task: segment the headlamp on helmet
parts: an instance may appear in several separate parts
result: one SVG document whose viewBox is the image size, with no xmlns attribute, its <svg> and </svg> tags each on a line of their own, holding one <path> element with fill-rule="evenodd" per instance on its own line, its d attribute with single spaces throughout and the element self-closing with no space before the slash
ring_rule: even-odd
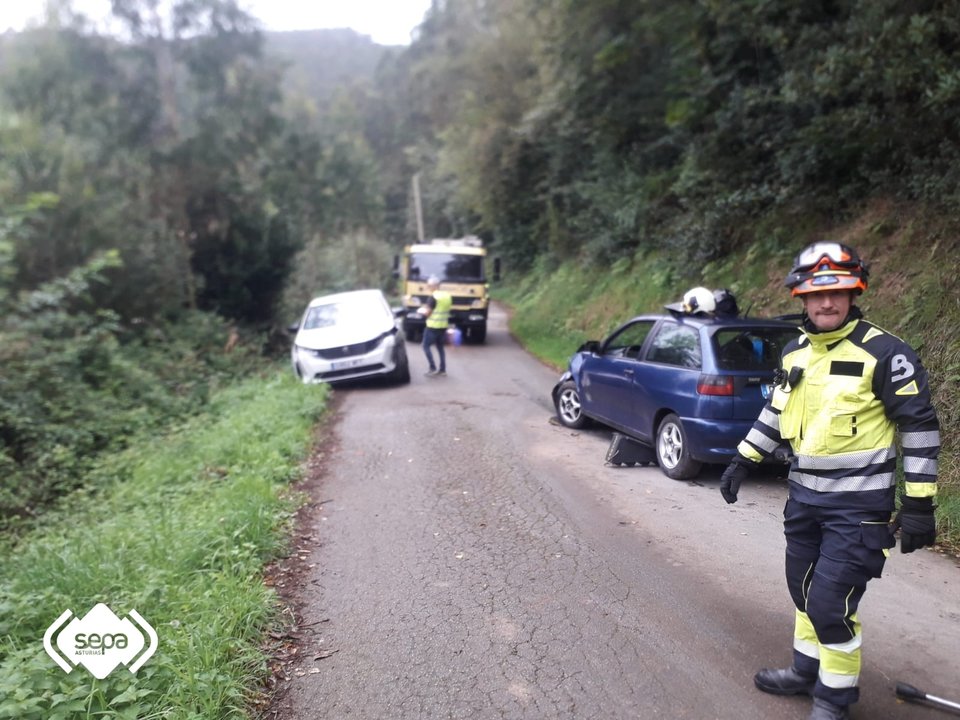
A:
<svg viewBox="0 0 960 720">
<path fill-rule="evenodd" d="M 858 294 L 867 289 L 868 268 L 853 248 L 837 242 L 817 242 L 806 247 L 795 258 L 792 269 L 785 280 L 786 287 L 790 288 L 793 297 L 814 292 L 849 290 Z"/>
</svg>

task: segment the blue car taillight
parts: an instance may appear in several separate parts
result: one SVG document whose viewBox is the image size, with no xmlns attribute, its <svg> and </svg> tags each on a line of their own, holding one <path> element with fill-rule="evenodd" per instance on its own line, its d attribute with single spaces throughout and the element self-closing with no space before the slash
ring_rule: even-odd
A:
<svg viewBox="0 0 960 720">
<path fill-rule="evenodd" d="M 697 392 L 702 395 L 721 396 L 733 396 L 735 393 L 733 376 L 723 375 L 701 374 L 698 380 L 697 388 Z"/>
</svg>

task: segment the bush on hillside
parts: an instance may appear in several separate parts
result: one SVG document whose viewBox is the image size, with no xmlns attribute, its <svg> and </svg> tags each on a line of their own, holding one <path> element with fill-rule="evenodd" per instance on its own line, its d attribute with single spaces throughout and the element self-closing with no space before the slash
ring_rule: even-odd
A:
<svg viewBox="0 0 960 720">
<path fill-rule="evenodd" d="M 175 323 L 137 323 L 123 325 L 115 312 L 96 308 L 90 293 L 96 285 L 106 283 L 105 271 L 119 264 L 116 254 L 106 254 L 64 277 L 8 302 L 0 326 L 0 525 L 9 525 L 14 518 L 35 515 L 56 498 L 77 485 L 101 452 L 122 447 L 140 432 L 158 429 L 205 406 L 212 386 L 251 367 L 255 359 L 241 348 L 224 353 L 229 328 L 217 317 L 200 313 L 186 314 Z"/>
</svg>

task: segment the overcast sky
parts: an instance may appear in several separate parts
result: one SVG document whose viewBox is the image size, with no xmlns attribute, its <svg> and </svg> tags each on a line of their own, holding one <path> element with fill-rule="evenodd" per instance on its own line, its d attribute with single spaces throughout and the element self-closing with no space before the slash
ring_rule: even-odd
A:
<svg viewBox="0 0 960 720">
<path fill-rule="evenodd" d="M 371 36 L 374 42 L 386 45 L 409 45 L 411 31 L 419 25 L 431 4 L 431 0 L 239 0 L 239 5 L 262 22 L 266 30 L 287 30 L 349 27 L 362 34 Z M 21 30 L 30 19 L 43 18 L 45 4 L 44 0 L 0 0 L 0 33 L 8 29 Z M 101 19 L 109 14 L 109 0 L 74 0 L 73 7 L 95 20 Z"/>
</svg>

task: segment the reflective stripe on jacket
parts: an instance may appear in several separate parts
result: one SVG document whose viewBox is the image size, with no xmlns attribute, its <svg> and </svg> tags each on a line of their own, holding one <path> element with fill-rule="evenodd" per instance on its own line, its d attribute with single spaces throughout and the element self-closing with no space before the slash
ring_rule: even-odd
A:
<svg viewBox="0 0 960 720">
<path fill-rule="evenodd" d="M 906 495 L 927 498 L 936 495 L 937 458 L 940 444 L 939 423 L 930 398 L 927 374 L 915 352 L 904 341 L 861 319 L 852 319 L 839 329 L 824 333 L 807 332 L 785 348 L 782 359 L 784 371 L 800 368 L 803 374 L 793 387 L 778 386 L 753 427 L 738 447 L 738 453 L 756 462 L 770 455 L 783 440 L 789 442 L 795 455 L 789 474 L 791 497 L 811 505 L 886 510 L 895 508 L 896 458 L 895 430 L 900 430 Z"/>
<path fill-rule="evenodd" d="M 426 321 L 426 326 L 433 329 L 443 329 L 448 327 L 451 307 L 452 307 L 452 296 L 446 291 L 438 290 L 433 292 L 433 297 L 436 303 Z"/>
</svg>

